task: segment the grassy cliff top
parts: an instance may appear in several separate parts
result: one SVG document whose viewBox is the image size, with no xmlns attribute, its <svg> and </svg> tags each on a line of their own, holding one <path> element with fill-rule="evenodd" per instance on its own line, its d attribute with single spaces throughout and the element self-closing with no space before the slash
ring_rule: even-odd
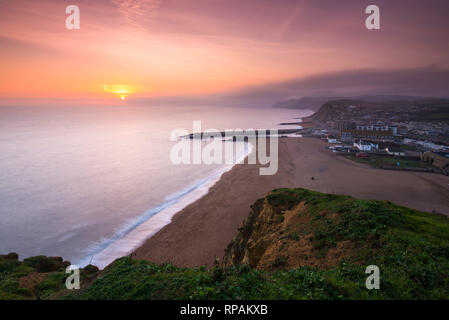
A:
<svg viewBox="0 0 449 320">
<path fill-rule="evenodd" d="M 445 299 L 449 298 L 449 219 L 441 215 L 422 212 L 395 205 L 389 202 L 360 200 L 347 196 L 325 194 L 302 189 L 279 189 L 273 191 L 266 197 L 255 202 L 248 217 L 236 237 L 227 248 L 223 264 L 207 270 L 203 268 L 179 268 L 169 264 L 157 265 L 147 261 L 137 261 L 126 257 L 120 258 L 101 271 L 91 266 L 81 271 L 82 282 L 80 291 L 69 291 L 64 288 L 65 275 L 62 261 L 42 263 L 35 259 L 22 262 L 13 257 L 0 256 L 0 298 L 81 299 Z M 368 290 L 365 286 L 366 275 L 365 270 L 368 265 L 378 265 L 380 272 L 380 290 Z"/>
</svg>

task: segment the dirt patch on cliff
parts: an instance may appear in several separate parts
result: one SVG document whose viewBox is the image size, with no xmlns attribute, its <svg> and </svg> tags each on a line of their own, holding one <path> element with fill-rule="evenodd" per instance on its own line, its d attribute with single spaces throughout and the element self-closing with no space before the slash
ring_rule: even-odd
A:
<svg viewBox="0 0 449 320">
<path fill-rule="evenodd" d="M 33 294 L 34 296 L 34 288 L 37 284 L 41 282 L 47 278 L 48 274 L 44 273 L 34 272 L 32 272 L 27 275 L 19 279 L 19 285 L 23 288 L 29 289 Z"/>
<path fill-rule="evenodd" d="M 349 257 L 355 246 L 349 241 L 345 241 L 337 242 L 334 248 L 317 248 L 313 240 L 314 234 L 314 216 L 307 210 L 307 206 L 302 202 L 290 210 L 283 211 L 280 215 L 265 202 L 261 213 L 259 217 L 259 221 L 264 221 L 264 225 L 255 230 L 248 241 L 247 251 L 244 256 L 242 263 L 248 263 L 254 268 L 266 270 L 285 269 L 291 269 L 303 266 L 311 266 L 323 268 L 336 265 L 344 258 Z M 318 214 L 334 221 L 338 220 L 338 215 L 332 212 L 324 211 Z M 269 217 L 275 223 L 267 223 Z"/>
</svg>

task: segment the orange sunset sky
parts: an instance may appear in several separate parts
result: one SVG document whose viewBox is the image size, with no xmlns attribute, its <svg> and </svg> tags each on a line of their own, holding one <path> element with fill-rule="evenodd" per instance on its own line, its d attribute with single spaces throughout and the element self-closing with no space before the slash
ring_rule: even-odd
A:
<svg viewBox="0 0 449 320">
<path fill-rule="evenodd" d="M 329 73 L 365 69 L 411 69 L 434 65 L 445 70 L 449 67 L 449 1 L 365 1 L 361 0 L 335 1 L 225 0 L 99 0 L 95 1 L 57 0 L 0 0 L 0 99 L 2 103 L 16 99 L 118 99 L 113 92 L 123 90 L 128 98 L 215 94 Z M 377 4 L 381 10 L 381 30 L 375 31 L 365 29 L 365 7 L 370 4 Z M 67 30 L 65 8 L 72 4 L 78 5 L 81 13 L 81 30 Z"/>
</svg>

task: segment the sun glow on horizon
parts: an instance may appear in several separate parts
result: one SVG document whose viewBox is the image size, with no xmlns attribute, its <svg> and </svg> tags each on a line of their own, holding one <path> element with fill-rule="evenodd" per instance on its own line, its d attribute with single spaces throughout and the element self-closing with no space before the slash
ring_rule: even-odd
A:
<svg viewBox="0 0 449 320">
<path fill-rule="evenodd" d="M 291 96 L 344 95 L 350 92 L 383 92 L 411 93 L 427 96 L 431 93 L 446 96 L 448 91 L 440 85 L 446 80 L 434 77 L 437 85 L 433 86 L 417 77 L 413 84 L 409 76 L 390 80 L 398 83 L 396 90 L 378 77 L 369 77 L 362 83 L 354 76 L 364 70 L 416 70 L 430 66 L 444 70 L 449 69 L 449 49 L 447 19 L 441 12 L 447 12 L 447 1 L 435 0 L 433 6 L 419 0 L 407 0 L 409 10 L 393 1 L 377 0 L 383 12 L 388 12 L 382 23 L 389 30 L 366 32 L 364 7 L 348 1 L 277 1 L 273 0 L 251 1 L 182 1 L 134 0 L 78 1 L 82 16 L 79 30 L 68 30 L 64 25 L 66 1 L 50 0 L 33 1 L 28 0 L 0 1 L 0 104 L 15 103 L 20 100 L 32 104 L 51 103 L 55 101 L 91 101 L 122 102 L 140 99 L 175 99 L 200 96 L 229 103 L 227 99 L 247 99 L 272 104 L 277 100 L 287 99 Z M 337 72 L 354 72 L 353 81 L 337 80 Z"/>
<path fill-rule="evenodd" d="M 103 85 L 103 90 L 106 92 L 116 94 L 122 101 L 126 100 L 131 93 L 133 93 L 132 86 L 126 85 Z"/>
</svg>

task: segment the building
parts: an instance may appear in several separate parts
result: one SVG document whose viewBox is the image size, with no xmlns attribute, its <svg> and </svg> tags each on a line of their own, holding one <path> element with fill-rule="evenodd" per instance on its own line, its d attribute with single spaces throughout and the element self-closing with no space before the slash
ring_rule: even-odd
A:
<svg viewBox="0 0 449 320">
<path fill-rule="evenodd" d="M 356 142 L 354 142 L 354 147 L 358 148 L 361 151 L 372 151 L 375 149 L 377 149 L 378 145 L 370 141 L 366 141 L 360 140 Z"/>
<path fill-rule="evenodd" d="M 394 135 L 392 131 L 383 131 L 361 130 L 342 130 L 341 133 L 341 140 L 344 141 L 350 141 L 363 139 L 367 139 L 375 141 L 387 142 L 394 141 Z"/>
<path fill-rule="evenodd" d="M 338 143 L 337 138 L 336 136 L 331 135 L 327 137 L 328 143 L 329 143 L 333 144 Z"/>
<path fill-rule="evenodd" d="M 389 130 L 388 126 L 376 125 L 360 125 L 360 124 L 356 126 L 356 129 L 362 131 L 387 131 Z"/>
<path fill-rule="evenodd" d="M 401 147 L 393 146 L 387 146 L 385 150 L 389 155 L 398 156 L 405 156 L 405 151 L 400 148 Z"/>
<path fill-rule="evenodd" d="M 352 137 L 352 130 L 342 130 L 341 133 L 341 140 L 344 141 L 348 141 L 352 142 L 353 138 Z"/>
<path fill-rule="evenodd" d="M 391 127 L 387 125 L 357 125 L 356 128 L 357 130 L 362 131 L 379 131 L 384 132 L 391 131 L 393 135 L 396 135 L 398 130 L 398 128 L 394 126 L 395 127 Z"/>
<path fill-rule="evenodd" d="M 356 129 L 356 125 L 352 122 L 350 121 L 346 121 L 342 120 L 344 121 L 337 121 L 335 124 L 335 129 L 340 131 L 343 130 L 352 130 Z"/>
</svg>

